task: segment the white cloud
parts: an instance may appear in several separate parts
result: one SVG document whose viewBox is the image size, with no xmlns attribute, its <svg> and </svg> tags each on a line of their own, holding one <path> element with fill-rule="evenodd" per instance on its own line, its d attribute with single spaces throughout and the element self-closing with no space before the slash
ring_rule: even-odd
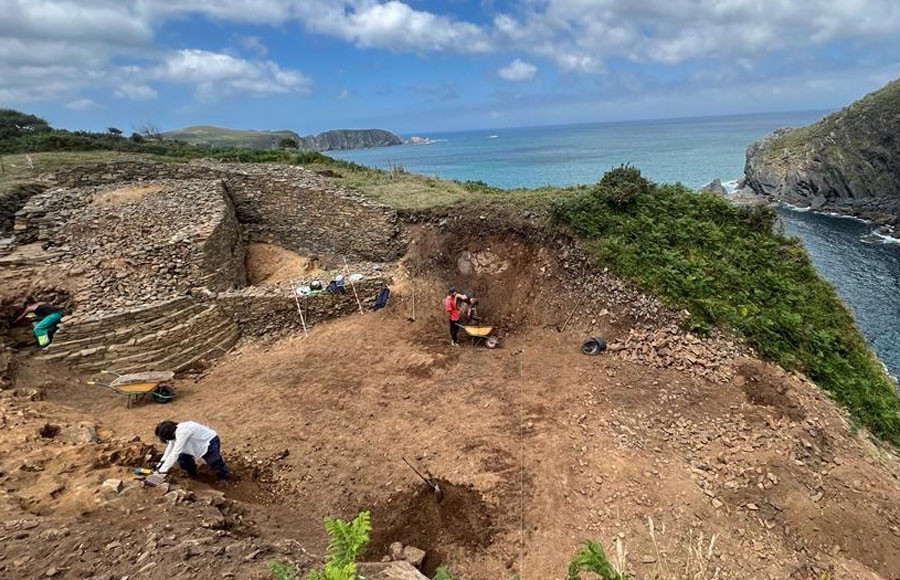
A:
<svg viewBox="0 0 900 580">
<path fill-rule="evenodd" d="M 153 76 L 161 80 L 195 86 L 199 96 L 205 100 L 210 100 L 217 96 L 239 92 L 259 96 L 292 92 L 303 93 L 310 93 L 312 83 L 310 79 L 298 71 L 283 69 L 271 61 L 251 61 L 226 54 L 193 49 L 183 49 L 168 55 L 163 64 L 154 69 Z"/>
<path fill-rule="evenodd" d="M 100 108 L 99 104 L 88 98 L 84 98 L 72 101 L 65 104 L 65 108 L 71 110 L 82 111 L 91 109 Z"/>
<path fill-rule="evenodd" d="M 508 65 L 498 70 L 498 76 L 505 80 L 513 82 L 519 82 L 530 81 L 535 78 L 537 70 L 536 66 L 517 58 Z"/>
<path fill-rule="evenodd" d="M 298 23 L 311 33 L 337 38 L 361 47 L 422 54 L 433 52 L 466 54 L 490 52 L 515 53 L 549 60 L 566 73 L 598 73 L 617 60 L 673 66 L 692 61 L 738 66 L 747 69 L 771 53 L 789 55 L 837 42 L 852 42 L 854 47 L 896 47 L 900 31 L 900 2 L 893 0 L 529 0 L 506 2 L 502 13 L 494 13 L 491 3 L 481 3 L 485 17 L 473 22 L 453 15 L 447 8 L 427 10 L 414 0 L 61 0 L 0 0 L 0 103 L 46 100 L 75 103 L 85 87 L 105 87 L 122 98 L 152 98 L 149 83 L 175 82 L 194 86 L 203 98 L 230 93 L 261 95 L 309 91 L 311 80 L 299 71 L 287 69 L 266 58 L 267 50 L 258 36 L 237 37 L 248 59 L 181 46 L 182 51 L 168 52 L 154 46 L 155 37 L 168 21 L 197 15 L 219 22 L 274 26 Z"/>
<path fill-rule="evenodd" d="M 344 87 L 336 97 L 336 99 L 341 100 L 348 99 L 351 95 L 350 91 Z"/>
<path fill-rule="evenodd" d="M 147 84 L 126 84 L 117 88 L 113 93 L 116 97 L 134 100 L 148 100 L 156 98 L 158 96 L 158 92 Z"/>
</svg>

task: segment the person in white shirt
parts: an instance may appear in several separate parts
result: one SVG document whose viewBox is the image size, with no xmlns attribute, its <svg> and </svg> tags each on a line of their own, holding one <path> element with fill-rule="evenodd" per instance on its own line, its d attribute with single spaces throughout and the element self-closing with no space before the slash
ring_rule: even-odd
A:
<svg viewBox="0 0 900 580">
<path fill-rule="evenodd" d="M 215 473 L 218 479 L 223 480 L 228 479 L 229 471 L 220 452 L 220 440 L 216 432 L 209 427 L 193 421 L 177 422 L 166 420 L 157 425 L 155 431 L 156 436 L 167 446 L 157 470 L 158 474 L 167 474 L 176 462 L 191 477 L 196 477 L 198 473 L 196 460 L 202 458 Z"/>
</svg>

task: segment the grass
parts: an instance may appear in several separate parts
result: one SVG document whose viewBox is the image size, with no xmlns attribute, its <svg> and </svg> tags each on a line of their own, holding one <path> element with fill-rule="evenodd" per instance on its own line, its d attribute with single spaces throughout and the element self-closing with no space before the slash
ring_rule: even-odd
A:
<svg viewBox="0 0 900 580">
<path fill-rule="evenodd" d="M 662 298 L 670 307 L 689 310 L 691 330 L 703 333 L 718 325 L 744 338 L 761 356 L 788 369 L 800 369 L 849 411 L 854 420 L 885 440 L 900 446 L 900 401 L 896 387 L 873 356 L 849 312 L 836 293 L 817 273 L 799 240 L 786 238 L 773 232 L 775 214 L 770 208 L 736 208 L 717 195 L 695 193 L 680 185 L 658 185 L 645 180 L 637 169 L 624 167 L 609 172 L 596 187 L 555 202 L 555 221 L 583 240 L 596 260 Z"/>
</svg>

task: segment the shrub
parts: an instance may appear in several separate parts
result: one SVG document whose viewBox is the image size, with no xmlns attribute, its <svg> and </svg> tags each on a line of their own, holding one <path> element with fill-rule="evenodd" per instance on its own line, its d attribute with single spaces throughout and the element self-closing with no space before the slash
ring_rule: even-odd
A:
<svg viewBox="0 0 900 580">
<path fill-rule="evenodd" d="M 609 172 L 593 190 L 573 193 L 554 205 L 554 218 L 584 240 L 591 254 L 618 274 L 636 281 L 638 286 L 661 297 L 669 306 L 690 311 L 689 329 L 703 333 L 716 324 L 740 335 L 763 357 L 781 364 L 784 368 L 801 370 L 849 410 L 854 419 L 878 436 L 900 445 L 900 400 L 895 387 L 871 353 L 845 305 L 839 299 L 834 289 L 819 276 L 800 242 L 772 232 L 775 216 L 771 209 L 735 207 L 717 195 L 693 192 L 680 185 L 656 185 L 644 179 L 635 168 L 622 167 Z"/>
</svg>

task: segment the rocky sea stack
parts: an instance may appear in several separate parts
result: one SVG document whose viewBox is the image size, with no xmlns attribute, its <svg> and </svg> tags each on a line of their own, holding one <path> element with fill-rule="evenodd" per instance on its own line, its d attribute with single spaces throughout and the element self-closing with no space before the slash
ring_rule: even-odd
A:
<svg viewBox="0 0 900 580">
<path fill-rule="evenodd" d="M 810 126 L 792 129 L 779 129 L 747 148 L 744 185 L 763 196 L 811 208 L 846 213 L 884 222 L 900 223 L 900 80 L 895 80 L 879 90 Z"/>
</svg>

